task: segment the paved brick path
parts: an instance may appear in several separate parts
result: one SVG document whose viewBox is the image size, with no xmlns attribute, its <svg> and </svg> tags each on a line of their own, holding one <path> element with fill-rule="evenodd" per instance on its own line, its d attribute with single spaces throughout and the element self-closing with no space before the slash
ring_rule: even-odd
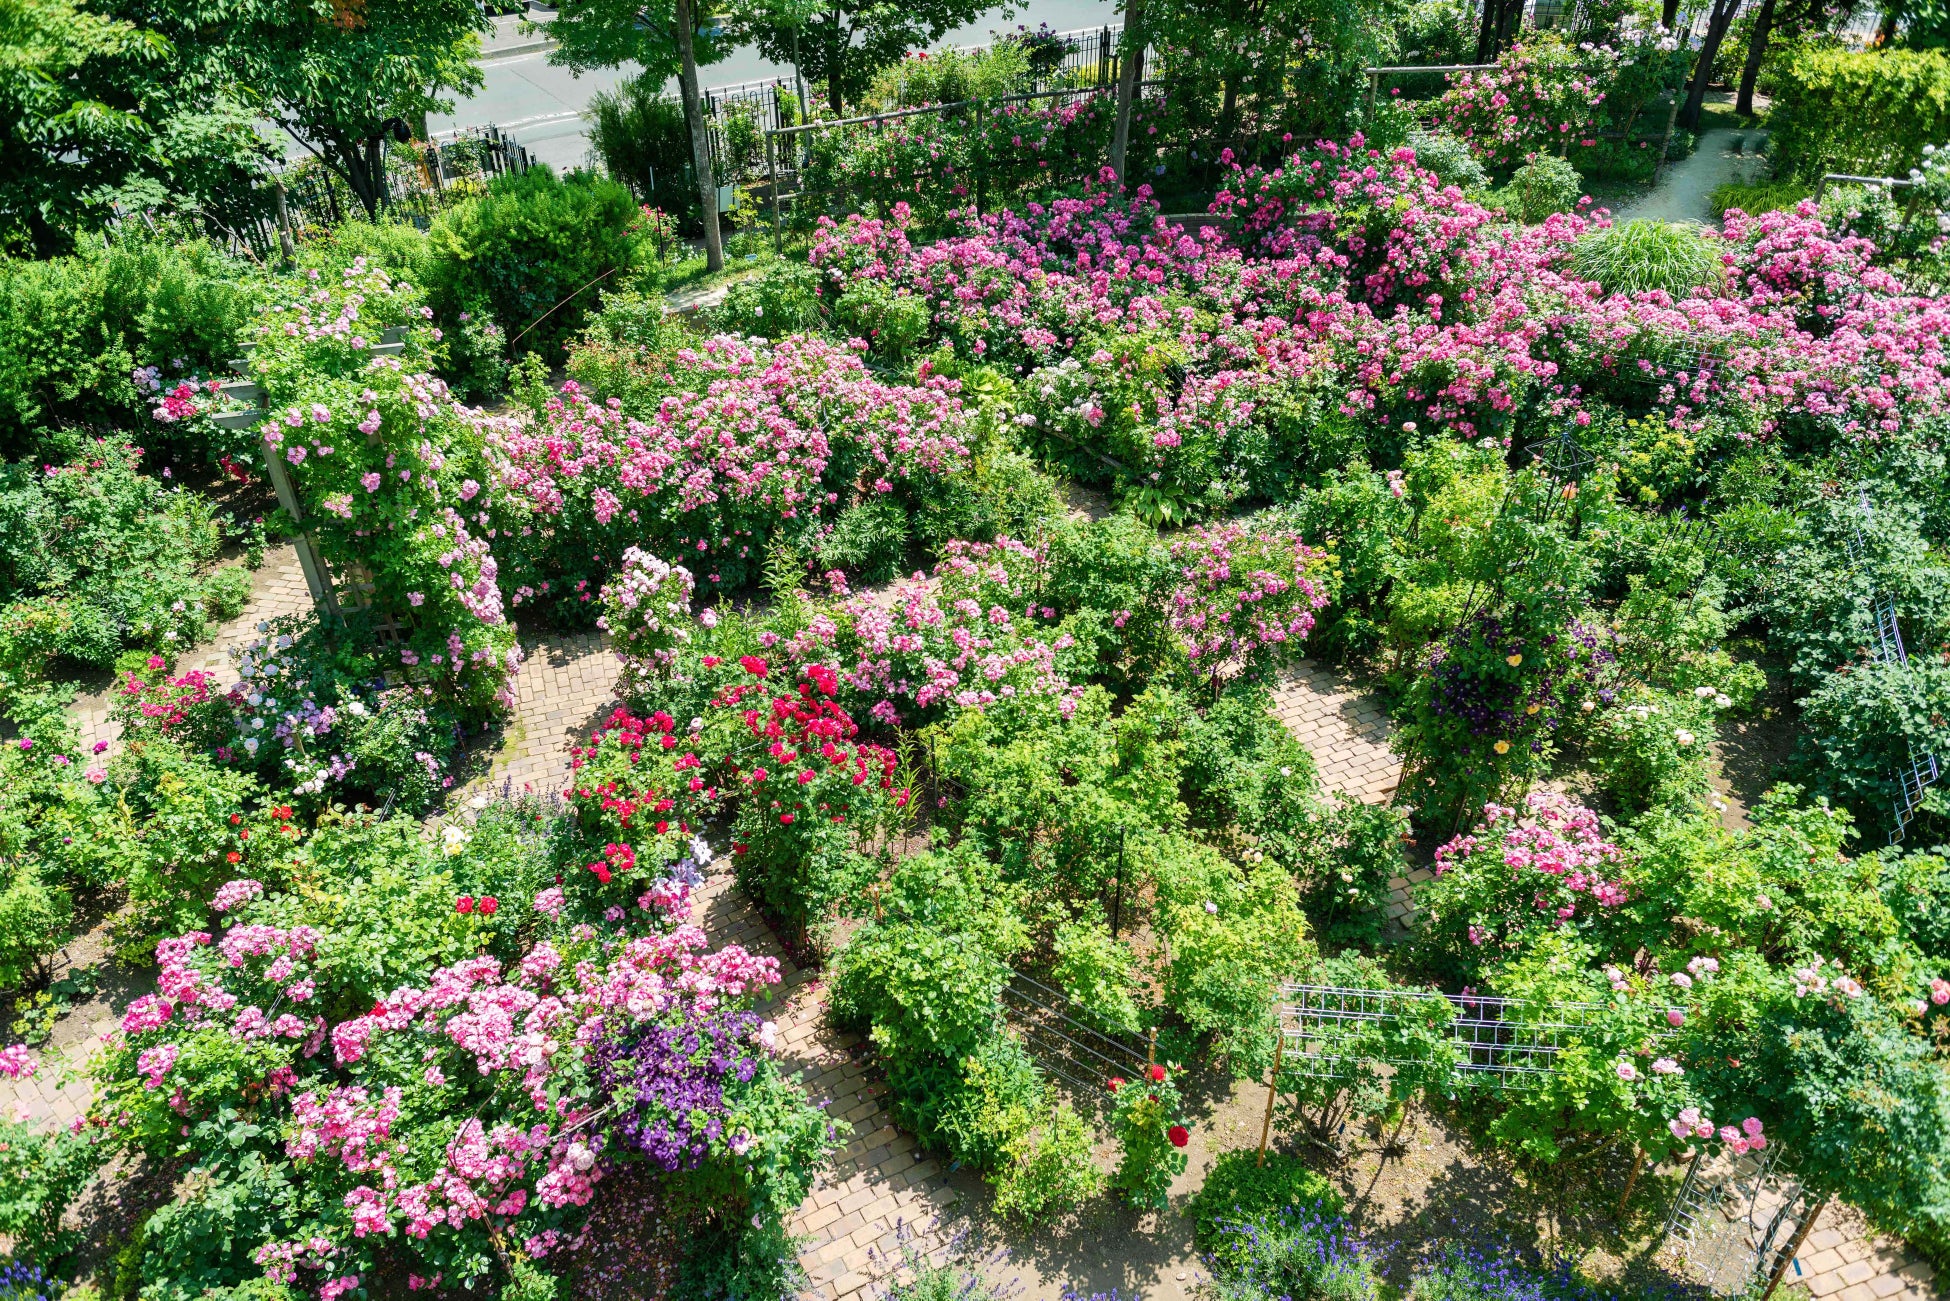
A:
<svg viewBox="0 0 1950 1301">
<path fill-rule="evenodd" d="M 1330 670 L 1304 661 L 1283 673 L 1273 695 L 1273 712 L 1313 754 L 1322 787 L 1366 803 L 1381 803 L 1392 797 L 1401 775 L 1401 762 L 1389 747 L 1390 724 L 1380 705 Z"/>
<path fill-rule="evenodd" d="M 788 1068 L 800 1071 L 811 1096 L 854 1127 L 853 1135 L 794 1219 L 814 1301 L 860 1301 L 885 1268 L 876 1261 L 897 1259 L 897 1225 L 925 1232 L 957 1197 L 945 1174 L 896 1128 L 882 1102 L 883 1087 L 861 1058 L 859 1042 L 824 1025 L 822 984 L 793 963 L 720 866 L 700 895 L 701 919 L 716 943 L 734 942 L 779 959 L 785 978 L 768 1012 L 779 1024 Z M 595 633 L 581 636 L 524 639 L 530 653 L 519 679 L 516 712 L 476 789 L 559 790 L 565 781 L 569 746 L 580 741 L 611 707 L 619 665 Z M 1388 722 L 1379 707 L 1329 671 L 1305 663 L 1286 674 L 1275 693 L 1274 712 L 1313 752 L 1324 788 L 1367 802 L 1386 800 L 1399 780 L 1399 764 L 1387 746 Z M 1905 1248 L 1869 1236 L 1852 1210 L 1832 1210 L 1801 1252 L 1799 1285 L 1820 1301 L 1936 1301 L 1933 1271 Z M 204 656 L 183 665 L 228 671 L 227 647 L 253 637 L 257 620 L 305 607 L 307 600 L 292 550 L 274 549 L 259 576 L 250 610 L 223 630 Z M 84 1079 L 0 1082 L 0 1111 L 52 1125 L 64 1123 L 86 1107 L 90 1092 Z M 127 995 L 107 994 L 65 1017 L 44 1059 L 80 1066 L 97 1035 L 112 1027 Z M 99 931 L 70 944 L 59 964 L 89 965 L 101 959 Z M 1391 914 L 1402 915 L 1415 877 L 1397 881 Z M 106 709 L 83 717 L 105 738 Z"/>
<path fill-rule="evenodd" d="M 236 670 L 229 651 L 258 637 L 258 622 L 311 610 L 312 604 L 293 545 L 284 542 L 267 548 L 264 565 L 253 574 L 252 594 L 245 609 L 237 618 L 221 626 L 212 641 L 180 657 L 176 669 L 178 675 L 199 668 L 214 675 L 219 686 L 226 688 L 236 681 Z M 99 741 L 118 741 L 121 727 L 108 717 L 111 687 L 79 697 L 70 708 L 80 730 L 85 751 Z"/>
</svg>

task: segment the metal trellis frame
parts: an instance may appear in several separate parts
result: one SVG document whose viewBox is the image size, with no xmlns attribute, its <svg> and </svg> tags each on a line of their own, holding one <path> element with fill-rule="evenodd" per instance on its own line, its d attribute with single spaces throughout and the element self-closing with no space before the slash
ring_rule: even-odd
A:
<svg viewBox="0 0 1950 1301">
<path fill-rule="evenodd" d="M 1890 845 L 1902 842 L 1927 789 L 1941 777 L 1937 756 L 1919 752 L 1911 741 L 1907 760 L 1895 773 L 1899 794 L 1893 803 L 1894 825 L 1890 835 Z M 1897 609 L 1893 593 L 1872 591 L 1871 600 L 1876 662 L 1907 667 L 1908 661 L 1900 630 Z M 1852 567 L 1860 567 L 1868 546 L 1861 523 L 1874 518 L 1873 505 L 1867 487 L 1858 485 L 1856 490 L 1859 513 L 1849 520 L 1849 532 L 1843 541 Z"/>
<path fill-rule="evenodd" d="M 1016 972 L 1003 990 L 1003 1010 L 1040 1068 L 1081 1091 L 1083 1096 L 1095 1103 L 1107 1096 L 1106 1085 L 1111 1078 L 1137 1076 L 1149 1062 L 1147 1047 L 1130 1039 L 1101 1032 L 1070 1015 L 1074 1005 L 1062 992 Z"/>
<path fill-rule="evenodd" d="M 1606 1008 L 1605 1004 L 1574 1002 L 1536 1003 L 1521 999 L 1420 990 L 1390 990 L 1303 984 L 1284 984 L 1278 1012 L 1285 1071 L 1307 1076 L 1339 1075 L 1341 1064 L 1352 1060 L 1375 1061 L 1392 1066 L 1409 1062 L 1366 1052 L 1346 1053 L 1341 1046 L 1351 1029 L 1396 1021 L 1413 1008 L 1445 1002 L 1452 1011 L 1446 1032 L 1456 1054 L 1455 1069 L 1495 1087 L 1520 1089 L 1536 1086 L 1554 1070 L 1558 1054 L 1588 1028 Z M 1669 1028 L 1660 1029 L 1662 1038 L 1675 1032 Z"/>
<path fill-rule="evenodd" d="M 1798 1227 L 1808 1213 L 1812 1196 L 1795 1181 L 1781 1179 L 1782 1146 L 1774 1142 L 1763 1152 L 1731 1157 L 1723 1153 L 1710 1157 L 1705 1147 L 1695 1152 L 1667 1217 L 1664 1233 L 1665 1249 L 1686 1262 L 1706 1285 L 1719 1296 L 1738 1296 L 1777 1262 L 1778 1254 L 1797 1240 L 1791 1226 Z"/>
</svg>

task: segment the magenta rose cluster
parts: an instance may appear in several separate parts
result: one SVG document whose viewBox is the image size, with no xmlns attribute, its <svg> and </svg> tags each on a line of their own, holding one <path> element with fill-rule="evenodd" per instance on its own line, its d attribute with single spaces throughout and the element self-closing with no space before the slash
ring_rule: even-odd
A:
<svg viewBox="0 0 1950 1301">
<path fill-rule="evenodd" d="M 955 381 L 937 378 L 918 384 L 887 383 L 867 370 L 855 346 L 800 335 L 772 344 L 721 336 L 680 352 L 672 364 L 681 375 L 655 412 L 640 420 L 625 415 L 616 401 L 601 404 L 570 383 L 535 423 L 482 420 L 489 479 L 474 522 L 488 530 L 510 573 L 511 604 L 590 593 L 632 544 L 687 567 L 707 588 L 736 588 L 758 574 L 771 537 L 805 534 L 861 499 L 904 495 L 931 479 L 960 472 L 969 459 L 972 436 Z"/>
<path fill-rule="evenodd" d="M 778 963 L 733 945 L 713 951 L 695 925 L 601 945 L 591 927 L 534 942 L 516 964 L 481 955 L 440 967 L 379 997 L 368 1012 L 333 1020 L 325 1009 L 342 998 L 319 930 L 274 924 L 279 905 L 252 880 L 220 889 L 226 932 L 193 932 L 160 943 L 158 992 L 135 1001 L 107 1045 L 97 1101 L 76 1128 L 151 1150 L 171 1150 L 203 1124 L 248 1108 L 275 1139 L 310 1210 L 294 1235 L 262 1242 L 254 1254 L 269 1279 L 333 1293 L 357 1286 L 398 1243 L 431 1261 L 483 1271 L 504 1243 L 538 1259 L 576 1243 L 587 1207 L 612 1160 L 608 1150 L 615 1125 L 634 1131 L 665 1118 L 591 1098 L 592 1048 L 611 1036 L 711 1022 L 779 979 Z M 760 1063 L 775 1043 L 770 1027 L 749 1016 L 747 1056 Z M 485 931 L 494 908 L 461 908 L 450 924 Z M 715 1154 L 731 1160 L 730 1135 L 713 1126 Z M 718 1099 L 725 1115 L 738 1099 Z"/>
</svg>

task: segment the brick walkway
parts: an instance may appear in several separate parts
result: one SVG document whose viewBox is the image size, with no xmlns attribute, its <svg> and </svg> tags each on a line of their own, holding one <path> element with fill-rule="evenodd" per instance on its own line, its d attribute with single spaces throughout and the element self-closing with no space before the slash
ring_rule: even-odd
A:
<svg viewBox="0 0 1950 1301">
<path fill-rule="evenodd" d="M 1323 788 L 1366 803 L 1383 803 L 1392 796 L 1401 776 L 1401 763 L 1389 746 L 1390 724 L 1380 705 L 1329 670 L 1304 661 L 1283 673 L 1273 695 L 1273 713 L 1313 754 Z"/>
<path fill-rule="evenodd" d="M 788 1227 L 804 1240 L 800 1258 L 811 1280 L 804 1297 L 835 1301 L 863 1296 L 879 1272 L 878 1259 L 898 1259 L 898 1225 L 925 1234 L 956 1198 L 936 1163 L 920 1155 L 912 1138 L 898 1129 L 880 1100 L 885 1090 L 862 1060 L 858 1038 L 833 1032 L 824 1022 L 823 984 L 796 966 L 733 884 L 728 861 L 720 860 L 701 893 L 702 923 L 714 944 L 739 943 L 751 952 L 779 958 L 783 979 L 765 1013 L 778 1023 L 787 1073 L 799 1072 L 811 1099 L 853 1126 L 853 1133 Z"/>
<path fill-rule="evenodd" d="M 264 565 L 252 575 L 252 594 L 244 610 L 237 618 L 221 626 L 211 642 L 180 657 L 176 669 L 178 675 L 198 668 L 213 674 L 219 686 L 226 688 L 237 680 L 229 651 L 258 637 L 258 622 L 310 611 L 312 604 L 293 545 L 285 543 L 267 547 Z M 108 717 L 112 687 L 78 697 L 70 708 L 81 733 L 85 751 L 99 741 L 117 742 L 121 727 Z"/>
</svg>

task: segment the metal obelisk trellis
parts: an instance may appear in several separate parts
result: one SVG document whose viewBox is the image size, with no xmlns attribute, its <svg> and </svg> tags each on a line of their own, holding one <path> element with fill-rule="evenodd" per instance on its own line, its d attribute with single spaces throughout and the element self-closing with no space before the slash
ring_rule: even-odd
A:
<svg viewBox="0 0 1950 1301">
<path fill-rule="evenodd" d="M 320 616 L 333 621 L 341 616 L 331 573 L 304 525 L 305 514 L 280 446 L 265 439 L 260 444 L 268 476 L 281 506 L 298 527 L 294 544 L 311 599 Z M 222 383 L 221 390 L 230 399 L 255 404 L 245 409 L 221 413 L 212 417 L 213 423 L 225 429 L 246 429 L 258 426 L 272 418 L 262 405 L 263 393 L 256 381 L 247 378 Z M 396 356 L 403 351 L 406 326 L 394 326 L 384 330 L 379 343 L 367 349 L 370 356 Z M 249 371 L 248 358 L 231 359 L 233 370 Z"/>
<path fill-rule="evenodd" d="M 1940 773 L 1937 757 L 1932 754 L 1919 754 L 1913 741 L 1909 745 L 1909 759 L 1896 773 L 1899 793 L 1893 804 L 1895 819 L 1889 842 L 1893 845 L 1902 841 L 1927 788 L 1939 779 Z M 1901 635 L 1894 595 L 1885 591 L 1870 591 L 1875 645 L 1874 656 L 1877 662 L 1908 668 L 1908 659 Z M 1861 530 L 1861 520 L 1873 520 L 1874 514 L 1867 488 L 1858 486 L 1857 495 L 1860 519 L 1850 519 L 1850 531 L 1844 541 L 1852 566 L 1859 566 L 1868 546 Z"/>
</svg>

